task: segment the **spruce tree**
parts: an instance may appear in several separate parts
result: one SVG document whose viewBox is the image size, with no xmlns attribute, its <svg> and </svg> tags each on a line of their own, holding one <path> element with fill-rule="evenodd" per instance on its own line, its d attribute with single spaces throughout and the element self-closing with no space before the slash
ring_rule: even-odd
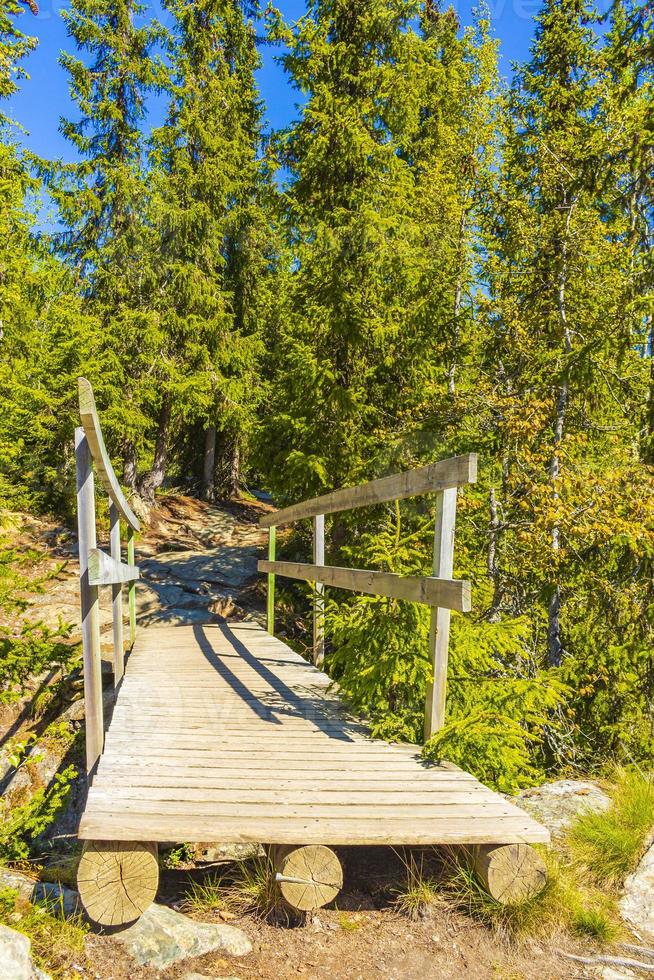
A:
<svg viewBox="0 0 654 980">
<path fill-rule="evenodd" d="M 307 97 L 299 120 L 280 140 L 283 162 L 290 174 L 286 197 L 286 236 L 292 255 L 285 279 L 287 292 L 275 334 L 274 369 L 284 383 L 272 392 L 270 408 L 263 422 L 260 451 L 276 492 L 296 499 L 392 466 L 388 443 L 402 428 L 403 397 L 417 398 L 431 369 L 427 360 L 415 359 L 410 304 L 415 268 L 416 229 L 410 213 L 413 191 L 410 162 L 401 151 L 405 133 L 416 126 L 417 110 L 412 97 L 412 63 L 418 38 L 410 25 L 418 5 L 398 0 L 363 0 L 355 5 L 341 0 L 312 0 L 305 15 L 292 30 L 274 23 L 273 36 L 285 40 L 290 51 L 283 59 L 292 84 Z"/>
<path fill-rule="evenodd" d="M 602 105 L 604 67 L 590 13 L 579 0 L 547 0 L 539 17 L 531 61 L 520 72 L 511 93 L 498 195 L 489 207 L 486 235 L 489 296 L 486 306 L 488 330 L 480 413 L 497 460 L 498 489 L 492 535 L 496 612 L 530 617 L 538 664 L 560 669 L 560 676 L 586 691 L 597 690 L 575 717 L 584 730 L 601 729 L 606 751 L 617 750 L 616 732 L 629 712 L 644 723 L 645 649 L 651 641 L 647 620 L 648 591 L 638 569 L 651 545 L 642 503 L 652 497 L 633 453 L 643 392 L 643 363 L 636 347 L 643 334 L 631 301 L 633 285 L 627 221 L 621 210 L 606 206 L 616 195 L 610 179 L 614 139 Z M 638 681 L 628 696 L 618 696 L 617 677 L 628 661 Z M 642 629 L 627 628 L 623 589 L 642 612 Z M 556 753 L 563 745 L 553 738 Z"/>
<path fill-rule="evenodd" d="M 166 425 L 159 428 L 155 466 L 141 483 L 141 492 L 149 498 L 163 477 L 165 452 L 171 423 L 203 423 L 205 429 L 206 465 L 204 496 L 213 496 L 216 431 L 234 460 L 246 441 L 257 400 L 256 381 L 262 295 L 266 287 L 266 179 L 258 153 L 261 143 L 261 114 L 253 75 L 259 63 L 253 29 L 238 0 L 170 0 L 167 6 L 175 21 L 170 36 L 169 108 L 165 125 L 154 134 L 151 164 L 153 179 L 153 211 L 161 246 L 158 268 L 157 306 L 164 338 L 162 404 Z"/>
<path fill-rule="evenodd" d="M 71 503 L 72 437 L 76 382 L 91 325 L 80 312 L 80 302 L 66 269 L 49 253 L 47 239 L 34 234 L 34 211 L 41 188 L 17 142 L 16 128 L 5 116 L 0 103 L 0 400 L 4 406 L 0 418 L 0 501 L 13 507 L 66 510 Z M 25 73 L 20 62 L 36 43 L 18 30 L 13 20 L 21 8 L 13 2 L 0 5 L 0 99 L 12 94 Z"/>
<path fill-rule="evenodd" d="M 94 346 L 99 355 L 108 355 L 104 371 L 90 371 L 98 387 L 101 401 L 106 403 L 104 418 L 106 430 L 120 442 L 124 466 L 123 477 L 128 486 L 135 487 L 138 452 L 144 448 L 144 438 L 161 404 L 158 368 L 162 339 L 157 315 L 153 311 L 152 265 L 157 252 L 147 215 L 148 183 L 145 170 L 143 125 L 146 113 L 146 97 L 157 84 L 158 72 L 152 53 L 161 31 L 154 25 L 138 25 L 143 9 L 135 0 L 73 0 L 70 10 L 63 12 L 68 31 L 80 54 L 64 53 L 60 59 L 70 78 L 70 92 L 79 112 L 78 119 L 62 120 L 61 129 L 79 156 L 79 162 L 52 169 L 49 182 L 65 229 L 59 238 L 60 251 L 68 258 L 79 280 L 90 310 L 98 317 L 101 330 Z"/>
</svg>

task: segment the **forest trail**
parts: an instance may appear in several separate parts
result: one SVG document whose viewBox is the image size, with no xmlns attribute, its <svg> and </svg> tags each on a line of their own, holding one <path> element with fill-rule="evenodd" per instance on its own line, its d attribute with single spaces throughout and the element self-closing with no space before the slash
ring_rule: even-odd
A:
<svg viewBox="0 0 654 980">
<path fill-rule="evenodd" d="M 266 532 L 258 528 L 258 518 L 270 508 L 255 502 L 224 502 L 209 504 L 181 494 L 161 496 L 150 512 L 136 547 L 136 557 L 142 574 L 137 586 L 137 624 L 142 627 L 158 623 L 174 625 L 214 622 L 222 616 L 251 616 L 263 623 L 263 599 L 256 594 L 256 560 L 266 540 Z M 10 538 L 20 552 L 39 552 L 32 568 L 35 576 L 48 576 L 42 594 L 29 595 L 29 605 L 22 615 L 32 622 L 42 622 L 55 629 L 60 621 L 72 626 L 71 641 L 78 642 L 80 638 L 79 578 L 76 537 L 67 526 L 22 514 L 23 519 Z M 110 603 L 100 602 L 100 612 L 103 646 L 110 638 L 112 618 Z"/>
</svg>

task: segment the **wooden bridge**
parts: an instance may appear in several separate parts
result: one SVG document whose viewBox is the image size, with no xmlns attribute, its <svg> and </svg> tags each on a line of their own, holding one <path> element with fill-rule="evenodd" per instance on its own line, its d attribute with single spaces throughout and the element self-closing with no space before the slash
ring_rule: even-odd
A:
<svg viewBox="0 0 654 980">
<path fill-rule="evenodd" d="M 268 631 L 251 622 L 148 628 L 136 635 L 134 537 L 140 526 L 121 491 L 108 458 L 90 384 L 80 378 L 81 427 L 76 432 L 80 574 L 83 633 L 87 763 L 91 785 L 78 836 L 87 842 L 77 875 L 81 896 L 90 917 L 104 926 L 134 922 L 153 900 L 158 883 L 157 842 L 254 842 L 267 844 L 283 896 L 293 907 L 310 911 L 334 899 L 342 884 L 341 864 L 331 845 L 465 845 L 483 882 L 499 901 L 513 901 L 534 893 L 544 883 L 544 865 L 529 843 L 548 841 L 548 832 L 518 808 L 451 763 L 425 763 L 416 745 L 386 743 L 369 737 L 366 726 L 348 713 L 329 679 L 319 668 L 323 657 L 323 590 L 326 585 L 425 603 L 431 607 L 430 651 L 435 672 L 424 712 L 426 736 L 443 725 L 450 609 L 470 609 L 470 585 L 451 579 L 457 488 L 475 479 L 476 457 L 459 457 L 307 501 L 264 518 L 260 524 L 270 529 L 269 558 L 258 565 L 268 576 Z M 324 515 L 425 493 L 437 493 L 433 576 L 414 577 L 324 565 Z M 317 582 L 314 594 L 314 664 L 310 664 L 273 635 L 275 574 Z M 103 723 L 98 602 L 101 585 L 112 589 L 115 708 L 107 732 Z M 275 527 L 308 517 L 314 524 L 314 564 L 275 562 Z M 110 555 L 96 548 L 94 470 L 110 500 Z M 131 653 L 124 664 L 122 586 L 128 586 Z M 127 565 L 121 561 L 120 520 L 127 524 Z"/>
</svg>

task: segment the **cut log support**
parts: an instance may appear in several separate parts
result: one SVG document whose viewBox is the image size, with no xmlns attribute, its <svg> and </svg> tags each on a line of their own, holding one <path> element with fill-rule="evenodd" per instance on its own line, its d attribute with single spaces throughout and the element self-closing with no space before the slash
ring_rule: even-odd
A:
<svg viewBox="0 0 654 980">
<path fill-rule="evenodd" d="M 81 900 L 89 918 L 99 925 L 110 927 L 126 925 L 137 920 L 154 901 L 158 885 L 159 873 L 156 844 L 137 842 L 123 842 L 89 841 L 85 846 L 77 872 L 77 882 Z"/>
<path fill-rule="evenodd" d="M 472 849 L 471 854 L 474 870 L 481 883 L 495 901 L 504 905 L 523 903 L 539 894 L 545 886 L 547 878 L 547 869 L 545 863 L 536 850 L 525 844 L 508 844 L 504 845 L 482 845 Z"/>
<path fill-rule="evenodd" d="M 294 909 L 301 911 L 312 911 L 328 904 L 337 896 L 343 884 L 343 872 L 339 859 L 332 849 L 322 845 L 279 845 L 271 847 L 271 855 L 281 893 L 286 903 Z"/>
</svg>

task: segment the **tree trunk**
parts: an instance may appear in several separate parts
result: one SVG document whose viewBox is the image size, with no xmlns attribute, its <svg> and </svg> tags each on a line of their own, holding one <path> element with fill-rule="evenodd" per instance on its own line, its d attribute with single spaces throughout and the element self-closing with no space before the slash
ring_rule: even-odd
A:
<svg viewBox="0 0 654 980">
<path fill-rule="evenodd" d="M 448 394 L 455 395 L 455 381 L 460 333 L 460 319 L 463 284 L 464 265 L 463 261 L 464 251 L 464 241 L 466 226 L 466 212 L 463 208 L 459 225 L 458 245 L 457 278 L 455 292 L 453 313 L 454 319 L 454 325 L 451 358 L 448 370 Z"/>
<path fill-rule="evenodd" d="M 171 395 L 165 394 L 163 400 L 160 412 L 155 447 L 153 464 L 151 468 L 138 483 L 139 495 L 148 503 L 154 504 L 155 492 L 163 483 L 166 473 L 168 450 L 168 441 L 171 413 Z"/>
<path fill-rule="evenodd" d="M 206 501 L 211 502 L 215 501 L 215 468 L 216 446 L 216 429 L 215 425 L 209 425 L 205 430 L 202 487 L 201 497 Z"/>
<path fill-rule="evenodd" d="M 559 320 L 562 330 L 565 359 L 560 383 L 557 391 L 553 429 L 554 443 L 550 467 L 550 476 L 555 507 L 559 498 L 557 482 L 560 472 L 560 459 L 559 448 L 563 439 L 566 414 L 569 397 L 569 388 L 567 359 L 572 349 L 571 334 L 567 318 L 566 297 L 568 262 L 568 235 L 574 202 L 570 203 L 566 200 L 568 207 L 565 232 L 561 246 L 560 270 L 558 278 L 557 301 Z M 548 659 L 551 666 L 560 666 L 563 653 L 560 624 L 561 594 L 559 585 L 557 580 L 551 588 L 548 609 Z M 560 529 L 556 519 L 552 528 L 551 542 L 552 550 L 557 554 L 560 549 Z"/>
<path fill-rule="evenodd" d="M 122 454 L 123 456 L 123 483 L 130 491 L 135 491 L 136 487 L 137 470 L 136 459 L 136 450 L 133 441 L 128 439 L 124 441 Z"/>
<path fill-rule="evenodd" d="M 240 469 L 240 446 L 237 438 L 235 438 L 232 444 L 231 448 L 230 465 L 228 477 L 228 491 L 230 497 L 238 496 L 240 489 L 241 476 Z"/>
<path fill-rule="evenodd" d="M 492 603 L 488 618 L 490 622 L 497 622 L 499 618 L 499 610 L 501 602 L 501 588 L 497 557 L 499 530 L 499 524 L 495 488 L 491 486 L 489 494 L 489 509 L 490 513 L 489 532 L 489 544 L 487 558 L 487 569 L 489 577 L 493 584 L 493 596 Z"/>
</svg>

